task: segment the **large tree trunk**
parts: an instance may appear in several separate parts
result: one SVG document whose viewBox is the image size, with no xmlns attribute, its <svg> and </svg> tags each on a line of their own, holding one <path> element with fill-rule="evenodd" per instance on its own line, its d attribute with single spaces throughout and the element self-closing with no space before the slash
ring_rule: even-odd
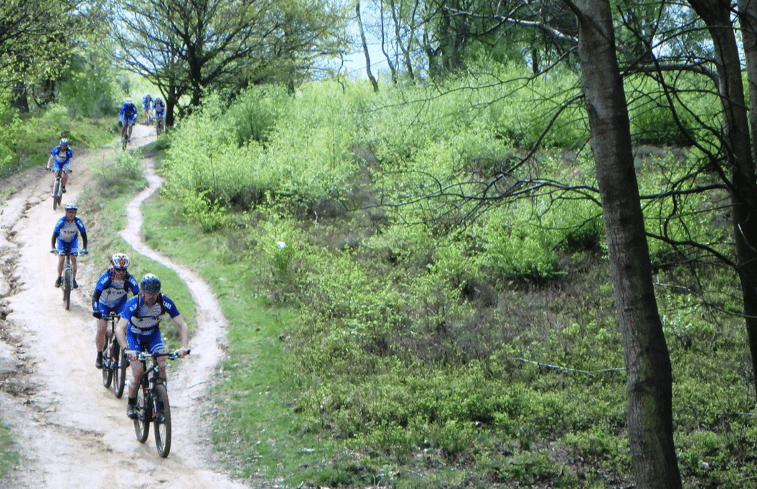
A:
<svg viewBox="0 0 757 489">
<path fill-rule="evenodd" d="M 682 486 L 674 448 L 672 416 L 672 378 L 670 358 L 654 294 L 649 254 L 633 160 L 627 107 L 622 80 L 618 68 L 609 0 L 579 0 L 575 5 L 580 26 L 579 51 L 591 132 L 591 137 L 602 201 L 611 271 L 619 323 L 622 332 L 627 374 L 628 409 L 627 418 L 629 438 L 637 488 L 677 489 Z"/>
<path fill-rule="evenodd" d="M 739 170 L 740 180 L 736 183 L 736 175 L 733 176 L 734 182 L 739 190 L 739 198 L 745 201 L 738 204 L 739 212 L 734 213 L 734 224 L 739 234 L 737 238 L 737 248 L 739 264 L 744 271 L 740 274 L 747 332 L 754 374 L 757 379 L 757 230 L 754 199 L 756 182 L 754 162 L 745 155 Z M 749 87 L 749 98 L 750 102 L 749 117 L 751 125 L 751 146 L 743 149 L 749 152 L 757 140 L 757 3 L 747 0 L 738 0 L 739 16 L 742 32 L 743 48 L 747 62 L 747 76 Z M 736 65 L 733 70 L 740 70 L 740 66 Z M 742 133 L 739 137 L 748 137 Z"/>
<path fill-rule="evenodd" d="M 753 370 L 757 376 L 757 210 L 755 204 L 755 164 L 753 159 L 739 53 L 731 19 L 730 4 L 714 0 L 689 0 L 690 4 L 706 24 L 713 42 L 719 81 L 718 90 L 723 111 L 723 138 L 726 148 L 725 154 L 730 168 L 731 180 L 730 184 L 735 246 L 744 307 L 746 327 L 752 361 Z M 743 0 L 738 3 L 743 30 L 745 52 L 748 59 L 748 73 L 750 84 L 750 93 L 754 94 L 755 70 L 757 66 L 755 42 L 755 8 Z M 755 120 L 757 99 L 752 98 L 752 115 Z"/>
</svg>

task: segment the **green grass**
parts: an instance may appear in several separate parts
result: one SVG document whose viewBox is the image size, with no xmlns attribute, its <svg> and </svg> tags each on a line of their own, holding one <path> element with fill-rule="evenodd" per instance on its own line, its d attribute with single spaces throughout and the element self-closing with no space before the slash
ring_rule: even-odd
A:
<svg viewBox="0 0 757 489">
<path fill-rule="evenodd" d="M 4 424 L 0 423 L 0 480 L 6 474 L 11 467 L 18 463 L 19 459 L 19 454 L 16 448 L 12 433 L 9 427 Z"/>
</svg>

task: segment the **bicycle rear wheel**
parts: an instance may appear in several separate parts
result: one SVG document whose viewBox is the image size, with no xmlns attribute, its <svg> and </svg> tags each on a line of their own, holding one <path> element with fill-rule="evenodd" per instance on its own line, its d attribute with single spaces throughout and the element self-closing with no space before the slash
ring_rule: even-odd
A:
<svg viewBox="0 0 757 489">
<path fill-rule="evenodd" d="M 137 439 L 140 443 L 145 443 L 149 435 L 149 427 L 152 416 L 152 402 L 148 393 L 147 395 L 144 386 L 140 385 L 137 394 L 137 409 L 138 417 L 134 419 L 134 426 Z"/>
<path fill-rule="evenodd" d="M 166 458 L 170 452 L 171 442 L 171 417 L 169 401 L 167 391 L 165 385 L 156 385 L 155 391 L 154 404 L 155 409 L 154 428 L 154 434 L 157 451 L 162 458 Z"/>
<path fill-rule="evenodd" d="M 101 370 L 103 383 L 104 387 L 109 388 L 113 379 L 113 367 L 115 360 L 111 354 L 111 340 L 110 335 L 106 332 L 105 345 L 102 351 L 102 356 L 103 364 Z"/>
<path fill-rule="evenodd" d="M 66 268 L 64 272 L 63 281 L 62 279 L 63 298 L 65 305 L 66 310 L 70 310 L 70 300 L 71 292 L 73 285 L 73 272 L 71 268 Z"/>
<path fill-rule="evenodd" d="M 113 390 L 114 394 L 117 398 L 121 398 L 125 387 L 126 377 L 126 370 L 128 364 L 126 354 L 121 349 L 116 339 L 114 340 L 113 357 L 113 362 L 112 366 L 113 370 Z"/>
</svg>

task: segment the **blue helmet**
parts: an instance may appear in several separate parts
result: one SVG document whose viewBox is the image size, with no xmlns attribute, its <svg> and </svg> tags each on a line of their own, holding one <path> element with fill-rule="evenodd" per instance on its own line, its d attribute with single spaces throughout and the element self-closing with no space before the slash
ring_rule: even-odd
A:
<svg viewBox="0 0 757 489">
<path fill-rule="evenodd" d="M 140 289 L 144 292 L 151 293 L 155 293 L 160 292 L 161 287 L 161 283 L 159 278 L 152 274 L 146 274 L 142 279 L 140 283 Z"/>
<path fill-rule="evenodd" d="M 66 138 L 62 138 L 60 141 L 60 145 L 63 146 L 68 146 L 68 139 Z"/>
<path fill-rule="evenodd" d="M 76 204 L 70 203 L 65 205 L 65 210 L 77 210 L 78 208 Z"/>
</svg>

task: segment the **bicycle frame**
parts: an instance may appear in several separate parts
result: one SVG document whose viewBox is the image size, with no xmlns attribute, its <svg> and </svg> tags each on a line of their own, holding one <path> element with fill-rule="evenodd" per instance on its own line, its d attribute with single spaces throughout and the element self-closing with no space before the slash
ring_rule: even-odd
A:
<svg viewBox="0 0 757 489">
<path fill-rule="evenodd" d="M 112 381 L 112 390 L 117 399 L 122 397 L 125 386 L 126 370 L 128 365 L 128 361 L 116 337 L 115 327 L 118 316 L 114 311 L 102 318 L 111 323 L 110 327 L 106 329 L 104 347 L 102 352 L 103 358 L 102 372 L 103 384 L 106 388 L 111 387 Z"/>
<path fill-rule="evenodd" d="M 171 417 L 169 401 L 165 383 L 160 379 L 158 357 L 165 357 L 172 360 L 179 358 L 178 352 L 162 352 L 154 354 L 139 352 L 136 358 L 143 364 L 143 372 L 141 377 L 138 381 L 137 402 L 138 417 L 134 420 L 135 433 L 138 441 L 144 443 L 149 435 L 149 424 L 153 421 L 156 448 L 160 456 L 164 458 L 169 455 L 171 443 Z M 146 364 L 151 359 L 150 366 Z"/>
<path fill-rule="evenodd" d="M 55 211 L 60 204 L 62 197 L 62 189 L 63 173 L 72 173 L 72 170 L 62 168 L 56 172 L 53 168 L 49 170 L 56 173 L 52 188 L 51 194 L 53 199 L 53 208 Z"/>
</svg>

